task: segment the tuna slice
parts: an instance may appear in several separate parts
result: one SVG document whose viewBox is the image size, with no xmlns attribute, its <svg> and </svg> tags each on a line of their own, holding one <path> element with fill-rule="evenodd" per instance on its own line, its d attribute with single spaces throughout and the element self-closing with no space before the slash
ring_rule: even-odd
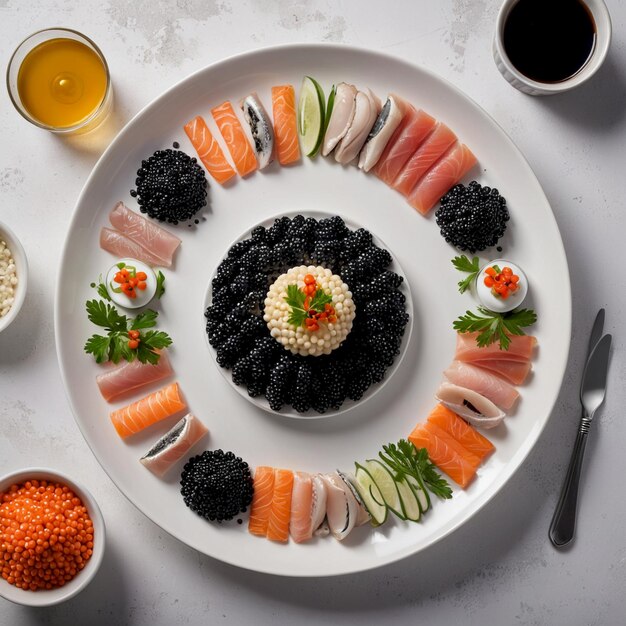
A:
<svg viewBox="0 0 626 626">
<path fill-rule="evenodd" d="M 337 85 L 335 98 L 330 120 L 325 133 L 322 149 L 322 155 L 327 156 L 336 146 L 345 135 L 350 127 L 355 114 L 356 103 L 355 101 L 357 90 L 355 86 L 345 83 L 341 83 Z"/>
<path fill-rule="evenodd" d="M 432 131 L 436 124 L 436 120 L 423 111 L 411 108 L 402 121 L 387 144 L 374 169 L 374 173 L 390 187 L 409 159 Z"/>
<path fill-rule="evenodd" d="M 418 448 L 425 448 L 431 460 L 435 464 L 452 479 L 464 488 L 469 484 L 475 475 L 476 471 L 476 467 L 472 464 L 471 459 L 475 457 L 466 451 L 460 454 L 447 443 L 448 440 L 441 439 L 437 434 L 428 428 L 426 424 L 419 424 L 408 437 L 411 442 Z"/>
<path fill-rule="evenodd" d="M 490 360 L 481 360 L 473 361 L 472 364 L 483 369 L 493 373 L 514 384 L 519 385 L 524 383 L 531 369 L 531 361 L 511 361 L 492 359 Z"/>
<path fill-rule="evenodd" d="M 475 455 L 482 460 L 488 455 L 494 451 L 494 445 L 473 427 L 455 413 L 442 404 L 438 404 L 431 412 L 428 417 L 428 423 L 436 425 L 450 435 L 469 452 Z"/>
<path fill-rule="evenodd" d="M 148 363 L 144 364 L 137 360 L 126 362 L 116 367 L 110 368 L 95 378 L 103 398 L 108 402 L 128 394 L 172 375 L 173 371 L 166 353 L 161 351 L 158 363 L 154 365 Z"/>
<path fill-rule="evenodd" d="M 355 99 L 356 105 L 354 117 L 348 130 L 337 146 L 335 152 L 335 160 L 343 165 L 348 164 L 356 158 L 363 146 L 377 118 L 381 108 L 379 99 L 368 89 L 364 92 L 358 91 Z"/>
<path fill-rule="evenodd" d="M 248 529 L 250 533 L 260 536 L 266 536 L 271 509 L 274 489 L 275 471 L 273 467 L 264 466 L 260 466 L 255 469 L 253 483 L 254 491 L 251 506 Z"/>
<path fill-rule="evenodd" d="M 435 395 L 437 400 L 452 411 L 465 419 L 475 426 L 481 426 L 488 429 L 493 428 L 499 425 L 505 417 L 505 413 L 494 404 L 491 400 L 472 390 L 449 383 L 444 382 L 440 386 Z"/>
<path fill-rule="evenodd" d="M 193 415 L 189 414 L 184 417 L 169 431 L 140 459 L 141 463 L 157 476 L 162 477 L 178 461 L 187 455 L 189 451 L 208 431 L 205 425 Z"/>
<path fill-rule="evenodd" d="M 502 409 L 507 410 L 511 408 L 519 397 L 519 394 L 515 388 L 504 380 L 469 363 L 465 363 L 461 361 L 453 361 L 450 367 L 444 371 L 445 377 L 453 384 L 473 390 L 487 398 Z"/>
<path fill-rule="evenodd" d="M 424 141 L 409 159 L 394 181 L 392 186 L 401 193 L 407 197 L 420 179 L 444 154 L 447 150 L 457 139 L 455 134 L 443 123 L 439 123 L 432 132 Z"/>
<path fill-rule="evenodd" d="M 511 341 L 508 350 L 501 350 L 498 344 L 494 343 L 484 347 L 478 347 L 476 341 L 478 333 L 457 333 L 457 342 L 455 359 L 466 362 L 470 362 L 481 361 L 481 367 L 483 361 L 490 360 L 526 362 L 532 357 L 533 349 L 537 342 L 535 337 L 527 335 L 515 336 L 510 336 Z"/>
<path fill-rule="evenodd" d="M 427 214 L 447 191 L 460 181 L 465 174 L 476 164 L 477 159 L 466 145 L 457 143 L 425 174 L 409 194 L 408 199 L 409 204 L 423 215 Z"/>
<path fill-rule="evenodd" d="M 385 103 L 368 135 L 368 136 L 359 156 L 358 167 L 366 172 L 370 171 L 376 164 L 387 144 L 404 117 L 410 106 L 401 97 L 390 93 Z"/>
<path fill-rule="evenodd" d="M 162 265 L 169 267 L 172 263 L 174 254 L 181 243 L 180 239 L 163 228 L 151 222 L 139 214 L 128 209 L 122 202 L 118 202 L 112 210 L 109 216 L 110 221 L 114 228 L 141 246 L 149 252 L 162 260 Z"/>
<path fill-rule="evenodd" d="M 313 490 L 311 476 L 304 472 L 295 472 L 292 494 L 290 526 L 289 528 L 291 537 L 298 543 L 308 540 L 312 538 L 312 517 L 311 519 Z"/>
<path fill-rule="evenodd" d="M 170 265 L 128 237 L 118 231 L 103 227 L 100 233 L 100 247 L 119 258 L 130 257 L 142 261 L 152 266 L 160 266 L 169 267 Z"/>
</svg>

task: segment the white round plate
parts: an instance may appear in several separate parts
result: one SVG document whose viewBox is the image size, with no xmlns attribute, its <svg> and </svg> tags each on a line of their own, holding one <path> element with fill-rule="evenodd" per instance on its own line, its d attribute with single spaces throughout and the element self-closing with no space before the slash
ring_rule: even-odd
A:
<svg viewBox="0 0 626 626">
<path fill-rule="evenodd" d="M 396 273 L 404 279 L 399 289 L 406 297 L 406 311 L 409 316 L 400 347 L 400 352 L 385 373 L 385 377 L 379 384 L 373 384 L 368 388 L 359 401 L 345 400 L 340 409 L 336 410 L 329 410 L 322 414 L 310 409 L 306 412 L 300 413 L 287 405 L 280 410 L 279 415 L 300 419 L 317 419 L 335 417 L 344 414 L 353 409 L 362 405 L 385 387 L 402 362 L 411 338 L 413 323 L 413 303 L 409 283 L 392 250 L 373 233 L 371 233 L 374 244 L 389 251 L 392 257 L 392 263 L 387 269 Z M 207 347 L 215 365 L 227 381 L 239 395 L 256 406 L 271 413 L 275 413 L 264 396 L 251 397 L 248 393 L 246 387 L 235 385 L 232 379 L 232 369 L 224 369 L 217 363 L 215 350 L 210 344 L 206 332 L 205 339 Z M 251 236 L 251 231 L 258 226 L 270 227 L 278 217 L 285 216 L 293 218 L 299 212 L 291 211 L 273 216 L 251 226 L 239 237 L 224 249 L 223 258 L 225 258 L 228 251 L 234 244 Z M 208 286 L 204 303 L 203 313 L 211 303 L 212 299 L 211 284 L 217 270 L 216 266 Z M 332 216 L 333 214 L 317 211 L 306 211 L 301 213 L 306 217 L 313 217 L 318 220 Z M 347 227 L 352 231 L 366 227 L 349 219 L 343 219 Z M 207 319 L 202 318 L 205 324 Z"/>
<path fill-rule="evenodd" d="M 139 509 L 168 532 L 198 550 L 226 562 L 262 572 L 294 576 L 336 575 L 377 567 L 425 549 L 467 521 L 504 486 L 529 453 L 547 421 L 561 385 L 570 345 L 571 299 L 568 268 L 558 228 L 545 195 L 525 159 L 499 126 L 479 107 L 450 84 L 421 67 L 378 53 L 336 45 L 289 45 L 242 54 L 199 71 L 163 94 L 130 122 L 102 156 L 80 195 L 68 232 L 56 295 L 55 326 L 60 367 L 77 423 L 97 458 L 115 483 Z M 185 152 L 195 154 L 181 127 L 198 113 L 209 120 L 211 108 L 228 99 L 235 102 L 254 90 L 269 109 L 271 85 L 293 83 L 298 89 L 304 75 L 313 75 L 325 89 L 342 80 L 370 88 L 381 97 L 394 90 L 451 127 L 479 158 L 478 181 L 497 188 L 508 201 L 511 217 L 501 254 L 525 268 L 539 321 L 533 329 L 539 343 L 531 378 L 521 390 L 522 398 L 515 414 L 489 435 L 497 450 L 479 469 L 477 477 L 467 490 L 455 489 L 452 501 L 437 502 L 420 524 L 389 522 L 379 528 L 360 527 L 342 543 L 330 538 L 283 546 L 248 534 L 245 525 L 212 525 L 186 509 L 178 492 L 179 465 L 165 482 L 152 475 L 137 460 L 172 424 L 171 419 L 122 442 L 107 417 L 111 409 L 124 403 L 107 404 L 100 396 L 94 378 L 101 368 L 83 352 L 84 341 L 97 329 L 87 321 L 83 302 L 95 295 L 89 284 L 111 265 L 113 257 L 99 248 L 99 232 L 116 200 L 138 209 L 130 194 L 141 159 L 177 140 Z M 454 354 L 455 336 L 451 322 L 474 304 L 470 295 L 457 293 L 458 274 L 449 261 L 457 252 L 441 238 L 432 215 L 424 218 L 376 177 L 323 158 L 307 160 L 286 169 L 276 164 L 226 188 L 211 184 L 209 212 L 197 228 L 174 227 L 183 242 L 167 281 L 158 324 L 174 338 L 170 358 L 190 408 L 210 429 L 209 447 L 235 451 L 254 467 L 262 464 L 314 472 L 353 468 L 354 461 L 374 457 L 382 445 L 405 437 L 434 408 L 433 394 Z M 198 322 L 206 286 L 227 245 L 251 225 L 279 211 L 317 210 L 340 214 L 366 226 L 391 248 L 410 282 L 414 308 L 414 333 L 402 365 L 381 393 L 338 420 L 292 420 L 264 411 L 238 397 L 207 357 L 203 323 Z M 560 279 L 546 281 L 546 268 Z"/>
</svg>

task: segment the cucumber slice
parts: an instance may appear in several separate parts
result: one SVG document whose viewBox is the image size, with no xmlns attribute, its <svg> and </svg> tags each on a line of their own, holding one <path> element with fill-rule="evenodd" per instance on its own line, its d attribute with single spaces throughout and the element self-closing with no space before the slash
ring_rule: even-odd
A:
<svg viewBox="0 0 626 626">
<path fill-rule="evenodd" d="M 368 472 L 359 464 L 355 463 L 356 468 L 354 476 L 354 486 L 362 501 L 371 516 L 371 523 L 376 526 L 380 525 L 386 521 L 388 513 L 387 507 L 378 487 Z"/>
<path fill-rule="evenodd" d="M 425 487 L 421 481 L 411 476 L 406 475 L 405 477 L 408 483 L 414 492 L 419 502 L 420 508 L 422 514 L 426 513 L 430 507 L 430 499 L 427 491 Z"/>
<path fill-rule="evenodd" d="M 418 522 L 421 516 L 421 510 L 419 501 L 416 494 L 404 476 L 403 478 L 395 480 L 400 496 L 403 510 L 407 520 Z"/>
<path fill-rule="evenodd" d="M 317 153 L 322 143 L 325 129 L 325 100 L 324 93 L 319 83 L 309 76 L 305 76 L 302 83 L 298 111 L 298 129 L 301 139 L 302 150 L 307 156 L 312 157 Z"/>
<path fill-rule="evenodd" d="M 391 473 L 383 463 L 374 459 L 365 461 L 363 468 L 368 472 L 380 491 L 381 494 L 387 507 L 401 519 L 406 519 L 402 508 L 402 504 L 396 481 Z"/>
</svg>

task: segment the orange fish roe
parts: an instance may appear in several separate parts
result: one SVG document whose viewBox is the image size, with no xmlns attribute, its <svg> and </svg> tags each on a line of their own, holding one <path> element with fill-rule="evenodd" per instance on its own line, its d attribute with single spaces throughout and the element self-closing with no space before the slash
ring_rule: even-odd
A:
<svg viewBox="0 0 626 626">
<path fill-rule="evenodd" d="M 0 494 L 0 571 L 3 578 L 16 587 L 29 590 L 50 589 L 62 586 L 72 579 L 85 566 L 93 551 L 93 524 L 83 503 L 68 486 L 43 480 L 32 480 L 21 484 L 14 484 L 6 491 Z"/>
</svg>

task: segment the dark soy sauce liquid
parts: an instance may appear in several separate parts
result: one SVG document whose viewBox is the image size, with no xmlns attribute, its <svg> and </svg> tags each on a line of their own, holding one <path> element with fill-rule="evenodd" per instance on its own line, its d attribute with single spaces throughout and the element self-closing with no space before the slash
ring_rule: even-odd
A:
<svg viewBox="0 0 626 626">
<path fill-rule="evenodd" d="M 595 46 L 596 30 L 594 19 L 585 4 L 579 0 L 520 0 L 510 11 L 505 23 L 504 32 L 504 48 L 511 62 L 522 74 L 535 81 L 547 83 L 557 83 L 572 77 L 582 69 L 589 59 Z"/>
</svg>

